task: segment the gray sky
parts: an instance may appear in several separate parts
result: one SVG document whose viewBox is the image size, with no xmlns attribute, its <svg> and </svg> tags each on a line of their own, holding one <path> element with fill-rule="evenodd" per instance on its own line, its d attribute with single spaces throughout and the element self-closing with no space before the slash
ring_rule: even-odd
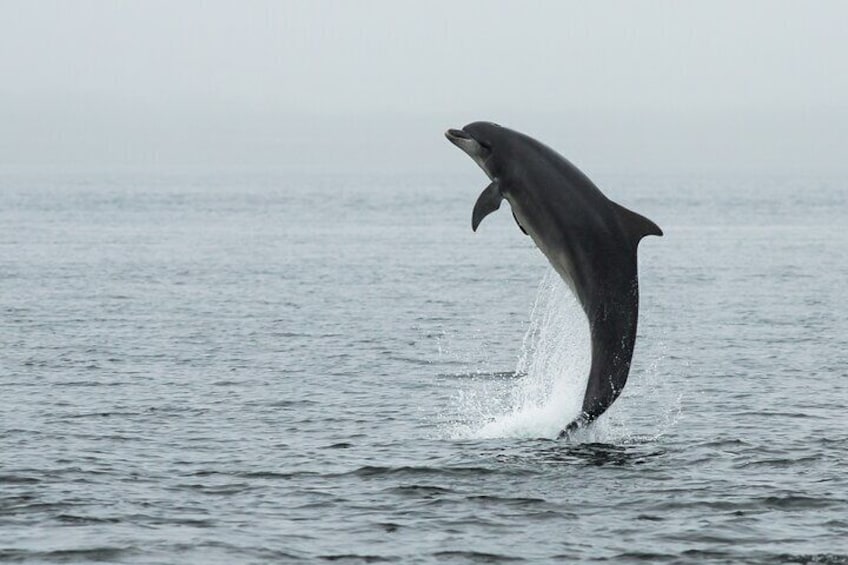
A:
<svg viewBox="0 0 848 565">
<path fill-rule="evenodd" d="M 501 2 L 305 1 L 301 2 L 85 1 L 0 1 L 0 168 L 259 168 L 313 170 L 461 171 L 469 166 L 442 137 L 443 129 L 483 118 L 538 136 L 587 170 L 615 172 L 848 172 L 848 33 L 848 2 L 711 1 L 707 2 Z"/>
</svg>

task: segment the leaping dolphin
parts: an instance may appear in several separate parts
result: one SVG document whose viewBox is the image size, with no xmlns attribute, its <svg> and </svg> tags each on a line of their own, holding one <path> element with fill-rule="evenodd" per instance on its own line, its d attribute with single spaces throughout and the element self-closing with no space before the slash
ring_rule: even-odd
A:
<svg viewBox="0 0 848 565">
<path fill-rule="evenodd" d="M 645 235 L 663 235 L 662 230 L 650 220 L 610 200 L 574 165 L 550 148 L 525 134 L 488 122 L 474 122 L 460 130 L 450 129 L 444 135 L 476 162 L 491 180 L 476 202 L 472 216 L 472 230 L 476 230 L 483 218 L 499 208 L 503 198 L 508 201 L 520 229 L 531 238 L 577 297 L 589 321 L 592 346 L 591 367 L 580 415 L 560 433 L 560 437 L 591 422 L 607 410 L 620 394 L 627 380 L 637 331 L 638 305 L 637 246 Z"/>
</svg>

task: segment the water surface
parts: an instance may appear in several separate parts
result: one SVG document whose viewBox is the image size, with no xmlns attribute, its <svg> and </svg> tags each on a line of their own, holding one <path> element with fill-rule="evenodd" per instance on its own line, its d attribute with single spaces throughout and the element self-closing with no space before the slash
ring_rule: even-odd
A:
<svg viewBox="0 0 848 565">
<path fill-rule="evenodd" d="M 313 562 L 517 562 L 580 561 L 848 563 L 848 419 L 848 318 L 843 298 L 848 273 L 846 180 L 821 178 L 595 176 L 609 196 L 658 222 L 667 235 L 644 240 L 640 249 L 641 319 L 633 369 L 623 396 L 595 427 L 568 442 L 551 440 L 579 403 L 587 353 L 585 322 L 570 295 L 507 211 L 489 216 L 475 235 L 470 230 L 471 207 L 484 184 L 478 174 L 465 177 L 260 174 L 220 175 L 1 175 L 0 180 L 0 486 L 0 558 L 11 561 L 152 563 Z"/>
</svg>

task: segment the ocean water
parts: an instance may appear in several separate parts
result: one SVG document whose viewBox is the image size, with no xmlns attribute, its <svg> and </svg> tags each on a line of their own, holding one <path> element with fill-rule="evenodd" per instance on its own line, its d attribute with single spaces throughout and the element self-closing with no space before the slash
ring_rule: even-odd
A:
<svg viewBox="0 0 848 565">
<path fill-rule="evenodd" d="M 0 184 L 0 560 L 29 562 L 206 563 L 324 562 L 471 563 L 491 562 L 848 563 L 848 312 L 844 296 L 848 279 L 848 179 L 816 177 L 592 175 L 610 197 L 658 222 L 666 236 L 645 239 L 640 247 L 641 319 L 633 367 L 625 393 L 601 421 L 567 441 L 553 439 L 579 408 L 588 359 L 587 325 L 572 296 L 505 209 L 487 218 L 475 235 L 470 228 L 471 208 L 485 181 L 480 175 L 178 174 L 2 174 Z"/>
</svg>

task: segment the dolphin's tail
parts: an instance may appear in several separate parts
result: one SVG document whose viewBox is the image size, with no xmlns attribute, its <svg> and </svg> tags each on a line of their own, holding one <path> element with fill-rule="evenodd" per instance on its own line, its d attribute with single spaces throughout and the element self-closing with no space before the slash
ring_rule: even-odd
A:
<svg viewBox="0 0 848 565">
<path fill-rule="evenodd" d="M 605 411 L 617 399 L 624 387 L 628 377 L 636 338 L 639 302 L 636 249 L 641 238 L 647 235 L 662 235 L 662 230 L 652 221 L 613 202 L 622 230 L 629 235 L 632 247 L 622 249 L 619 254 L 592 273 L 590 281 L 604 280 L 605 292 L 598 294 L 585 293 L 590 301 L 582 303 L 590 322 L 592 341 L 592 363 L 583 402 L 581 415 L 568 425 L 558 437 L 563 438 L 580 428 L 587 426 Z"/>
<path fill-rule="evenodd" d="M 592 419 L 587 413 L 583 412 L 581 415 L 569 424 L 561 431 L 557 437 L 557 439 L 563 439 L 567 438 L 570 434 L 579 429 L 591 423 Z"/>
</svg>

